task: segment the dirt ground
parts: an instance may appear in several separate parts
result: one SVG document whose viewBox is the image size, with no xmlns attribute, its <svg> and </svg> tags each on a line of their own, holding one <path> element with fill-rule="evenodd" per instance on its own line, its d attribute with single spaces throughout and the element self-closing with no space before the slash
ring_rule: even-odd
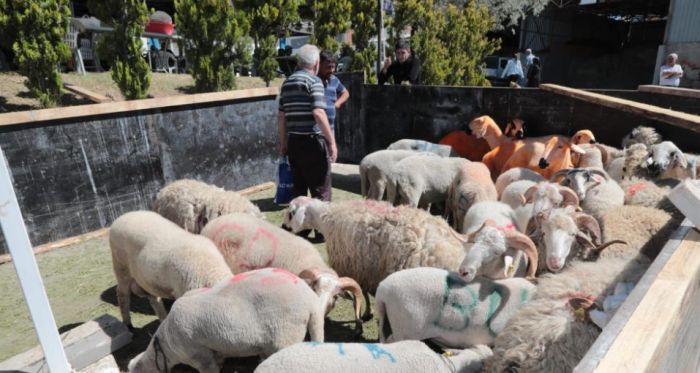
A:
<svg viewBox="0 0 700 373">
<path fill-rule="evenodd" d="M 100 237 L 38 255 L 37 259 L 44 283 L 59 331 L 64 332 L 106 313 L 121 319 L 117 305 L 115 289 L 116 283 L 112 269 L 108 237 Z M 0 354 L 0 362 L 39 344 L 12 263 L 0 265 Z M 132 295 L 132 320 L 135 330 L 132 343 L 113 353 L 121 370 L 126 372 L 128 362 L 146 348 L 159 323 L 148 301 Z M 377 318 L 365 323 L 362 338 L 356 341 L 352 336 L 354 329 L 352 302 L 341 299 L 325 321 L 325 340 L 331 342 L 368 342 L 377 340 Z M 273 204 L 274 188 L 249 197 L 260 207 L 271 224 L 281 225 L 285 209 Z M 229 373 L 243 373 L 252 372 L 258 364 L 258 358 L 228 359 L 222 372 Z M 359 195 L 334 188 L 333 201 L 360 199 Z M 195 372 L 193 368 L 178 366 L 174 372 Z M 325 244 L 315 244 L 319 251 L 326 258 Z"/>
<path fill-rule="evenodd" d="M 0 113 L 18 111 L 41 109 L 38 101 L 30 96 L 29 91 L 24 84 L 26 78 L 13 72 L 0 73 Z M 115 101 L 125 101 L 117 86 L 113 81 L 109 72 L 103 73 L 88 73 L 84 76 L 74 73 L 61 74 L 64 82 L 84 88 L 90 91 L 104 95 Z M 153 73 L 149 93 L 154 98 L 166 97 L 187 94 L 191 93 L 194 82 L 190 74 L 175 74 Z M 260 77 L 237 77 L 237 89 L 263 88 L 266 84 Z M 95 104 L 91 101 L 66 91 L 59 102 L 60 106 L 70 106 Z M 280 86 L 284 80 L 278 79 L 271 82 L 271 86 Z"/>
</svg>

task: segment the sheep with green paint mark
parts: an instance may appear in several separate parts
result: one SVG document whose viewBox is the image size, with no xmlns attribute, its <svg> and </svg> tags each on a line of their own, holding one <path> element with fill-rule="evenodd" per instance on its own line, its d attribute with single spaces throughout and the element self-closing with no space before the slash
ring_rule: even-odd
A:
<svg viewBox="0 0 700 373">
<path fill-rule="evenodd" d="M 434 268 L 415 268 L 394 273 L 381 282 L 376 294 L 377 307 L 379 312 L 379 337 L 381 342 L 393 342 L 407 340 L 424 340 L 429 339 L 446 348 L 466 348 L 481 344 L 491 345 L 501 332 L 510 318 L 532 297 L 537 287 L 525 279 L 515 278 L 500 280 L 491 280 L 480 278 L 468 283 L 463 282 L 456 273 Z"/>
<path fill-rule="evenodd" d="M 491 350 L 486 346 L 481 345 L 447 357 L 437 353 L 432 350 L 422 342 L 416 341 L 404 341 L 390 344 L 334 343 L 303 343 L 290 346 L 275 354 L 258 366 L 254 373 L 321 373 L 336 372 L 389 373 L 423 373 L 427 372 L 442 373 L 475 373 L 481 371 L 483 361 L 492 355 Z"/>
</svg>

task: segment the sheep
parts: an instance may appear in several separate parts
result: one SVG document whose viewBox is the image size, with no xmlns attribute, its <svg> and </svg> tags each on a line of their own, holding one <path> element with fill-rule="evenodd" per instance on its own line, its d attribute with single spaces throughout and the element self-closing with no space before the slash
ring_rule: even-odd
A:
<svg viewBox="0 0 700 373">
<path fill-rule="evenodd" d="M 396 163 L 405 158 L 416 156 L 416 152 L 408 150 L 381 150 L 370 154 L 363 158 L 359 166 L 359 171 L 361 182 L 361 192 L 363 197 L 376 200 L 382 200 L 386 188 L 387 176 Z M 420 155 L 439 157 L 432 153 L 425 153 Z M 369 190 L 367 194 L 367 184 L 368 180 L 370 185 Z"/>
<path fill-rule="evenodd" d="M 619 256 L 629 251 L 642 253 L 651 259 L 655 258 L 668 240 L 670 236 L 680 224 L 683 218 L 680 214 L 675 216 L 659 209 L 641 206 L 623 206 L 607 210 L 601 214 L 600 221 L 604 241 L 617 240 L 623 240 L 628 244 L 624 246 L 617 245 L 601 252 L 601 257 L 610 256 Z"/>
<path fill-rule="evenodd" d="M 429 152 L 444 157 L 459 157 L 456 151 L 451 146 L 435 144 L 427 141 L 411 139 L 405 139 L 394 142 L 386 150 L 409 150 L 417 152 Z"/>
<path fill-rule="evenodd" d="M 239 274 L 210 288 L 192 290 L 176 301 L 167 319 L 160 325 L 146 350 L 128 364 L 131 373 L 155 373 L 170 370 L 179 363 L 187 364 L 202 372 L 220 372 L 225 357 L 261 356 L 265 358 L 290 345 L 302 342 L 308 330 L 312 342 L 324 342 L 324 315 L 314 292 L 298 277 L 284 270 L 270 268 Z"/>
<path fill-rule="evenodd" d="M 501 280 L 493 280 L 478 278 L 471 282 L 464 282 L 456 273 L 434 268 L 415 268 L 394 273 L 380 283 L 376 296 L 379 319 L 379 339 L 381 343 L 409 340 L 430 340 L 444 348 L 467 348 L 478 344 L 492 345 L 496 337 L 503 329 L 506 323 L 535 292 L 536 286 L 523 278 L 513 278 Z"/>
<path fill-rule="evenodd" d="M 349 290 L 354 296 L 356 334 L 362 334 L 362 321 L 360 317 L 360 310 L 362 302 L 362 290 L 353 279 L 346 277 L 340 278 L 334 270 L 326 265 L 318 251 L 311 243 L 265 221 L 260 220 L 243 213 L 236 213 L 219 217 L 208 224 L 201 234 L 214 242 L 234 274 L 262 268 L 272 267 L 286 270 L 306 280 L 318 296 L 326 314 L 333 309 L 339 295 Z"/>
<path fill-rule="evenodd" d="M 390 203 L 397 204 L 405 203 L 412 207 L 419 207 L 427 209 L 431 203 L 444 202 L 447 198 L 447 192 L 459 169 L 471 161 L 460 158 L 444 158 L 416 156 L 406 158 L 395 164 L 387 178 L 387 199 Z"/>
<path fill-rule="evenodd" d="M 521 181 L 512 184 L 505 190 L 501 201 L 507 204 L 514 210 L 520 231 L 526 234 L 526 229 L 531 219 L 541 212 L 557 208 L 571 205 L 572 206 L 579 207 L 579 200 L 575 192 L 568 188 L 555 183 L 541 182 L 536 184 L 531 182 Z"/>
<path fill-rule="evenodd" d="M 440 140 L 438 144 L 450 146 L 457 152 L 459 156 L 474 162 L 480 162 L 485 154 L 490 151 L 489 145 L 484 138 L 477 139 L 476 136 L 470 135 L 461 130 L 451 132 Z"/>
<path fill-rule="evenodd" d="M 605 169 L 613 180 L 619 183 L 634 177 L 643 178 L 648 178 L 648 173 L 646 167 L 647 156 L 648 152 L 646 145 L 642 144 L 634 144 L 627 148 L 626 147 L 624 157 L 617 158 L 610 162 Z"/>
<path fill-rule="evenodd" d="M 464 216 L 473 204 L 485 201 L 495 201 L 499 198 L 488 169 L 483 163 L 477 162 L 472 162 L 461 166 L 450 186 L 447 195 L 446 207 L 444 217 L 447 218 L 451 213 L 453 216 L 453 228 L 458 231 L 461 231 Z"/>
<path fill-rule="evenodd" d="M 486 346 L 481 345 L 446 357 L 435 352 L 422 342 L 418 341 L 404 341 L 390 344 L 328 343 L 321 344 L 312 342 L 293 345 L 277 353 L 258 366 L 254 373 L 326 373 L 330 372 L 345 373 L 423 373 L 427 372 L 444 373 L 476 373 L 480 371 L 484 360 L 491 356 L 491 350 Z"/>
<path fill-rule="evenodd" d="M 511 140 L 504 136 L 498 125 L 494 122 L 492 118 L 488 116 L 483 116 L 473 120 L 469 125 L 470 130 L 474 133 L 478 139 L 484 138 L 488 143 L 491 150 L 482 158 L 482 162 L 489 168 L 491 174 L 492 180 L 496 181 L 501 172 L 503 167 L 514 152 L 525 144 L 523 141 Z"/>
<path fill-rule="evenodd" d="M 660 209 L 680 218 L 681 213 L 667 197 L 673 189 L 673 185 L 660 185 L 650 180 L 634 178 L 628 179 L 620 183 L 621 188 L 625 191 L 625 205 L 650 207 Z"/>
<path fill-rule="evenodd" d="M 524 121 L 520 119 L 514 119 L 508 123 L 504 132 L 504 135 L 511 138 L 524 139 L 527 131 L 526 127 L 524 125 Z"/>
<path fill-rule="evenodd" d="M 505 172 L 513 168 L 519 167 L 526 168 L 539 173 L 547 179 L 557 172 L 563 169 L 572 168 L 571 151 L 583 154 L 586 152 L 577 145 L 572 143 L 569 139 L 562 136 L 551 136 L 538 141 L 532 141 L 515 151 L 505 164 L 501 172 Z"/>
<path fill-rule="evenodd" d="M 318 229 L 326 238 L 326 248 L 328 252 L 328 264 L 337 271 L 338 275 L 354 278 L 363 290 L 367 306 L 365 312 L 365 319 L 371 315 L 372 309 L 369 303 L 369 293 L 374 294 L 380 282 L 389 275 L 399 270 L 418 267 L 432 267 L 455 271 L 466 255 L 465 249 L 470 246 L 460 241 L 444 219 L 430 215 L 427 211 L 403 206 L 395 207 L 385 202 L 369 201 L 357 201 L 342 203 L 329 203 L 299 196 L 291 202 L 283 223 L 295 233 L 307 229 Z"/>
<path fill-rule="evenodd" d="M 620 240 L 612 240 L 601 244 L 602 235 L 600 225 L 594 217 L 585 213 L 576 212 L 572 205 L 568 207 L 541 212 L 531 222 L 528 233 L 535 240 L 543 239 L 546 253 L 546 267 L 553 272 L 560 272 L 574 257 L 588 257 L 592 254 L 598 254 L 611 245 L 626 243 Z M 592 250 L 592 252 L 581 252 L 575 248 L 576 242 Z"/>
<path fill-rule="evenodd" d="M 474 243 L 459 267 L 459 275 L 462 280 L 469 282 L 479 275 L 494 279 L 499 279 L 513 276 L 534 279 L 536 269 L 538 265 L 538 257 L 535 245 L 528 237 L 519 232 L 513 210 L 508 206 L 500 202 L 482 202 L 474 205 L 467 213 L 463 230 L 466 235 L 454 234 L 461 241 L 467 243 Z"/>
<path fill-rule="evenodd" d="M 589 130 L 581 130 L 574 134 L 571 140 L 572 144 L 581 145 L 586 144 L 590 144 L 592 145 L 597 144 L 594 134 Z M 572 153 L 572 161 L 573 165 L 578 167 L 580 166 L 576 166 L 581 162 L 580 157 L 582 156 L 577 153 Z M 607 155 L 602 151 L 600 151 L 604 154 L 601 154 L 603 164 Z M 600 167 L 603 168 L 602 164 Z"/>
<path fill-rule="evenodd" d="M 154 204 L 153 210 L 167 219 L 172 221 L 189 232 L 199 234 L 207 222 L 227 213 L 240 212 L 248 213 L 258 218 L 264 218 L 259 209 L 246 198 L 235 192 L 228 191 L 196 180 L 185 179 L 174 182 L 159 191 Z"/>
<path fill-rule="evenodd" d="M 503 194 L 503 191 L 512 183 L 519 181 L 526 180 L 538 183 L 546 180 L 543 176 L 536 172 L 525 168 L 521 168 L 513 168 L 501 174 L 497 179 L 495 184 L 498 195 L 500 198 Z"/>
<path fill-rule="evenodd" d="M 590 168 L 586 169 L 575 169 L 563 170 L 553 175 L 551 181 L 555 181 L 559 176 L 566 176 L 559 184 L 569 187 L 576 192 L 579 198 L 582 210 L 594 216 L 598 216 L 604 210 L 615 207 L 624 205 L 624 192 L 617 182 L 611 179 L 609 175 L 602 169 L 596 168 Z"/>
<path fill-rule="evenodd" d="M 147 296 L 158 318 L 163 321 L 167 314 L 161 298 L 178 299 L 189 290 L 212 286 L 223 279 L 230 277 L 232 273 L 221 254 L 210 239 L 187 232 L 172 222 L 153 212 L 147 211 L 135 211 L 124 214 L 114 221 L 109 233 L 109 241 L 112 257 L 112 262 L 117 284 L 117 299 L 124 324 L 131 327 L 130 308 L 130 292 L 142 297 Z"/>
<path fill-rule="evenodd" d="M 574 166 L 577 168 L 585 168 L 594 167 L 602 169 L 604 168 L 604 152 L 603 148 L 596 145 L 590 144 L 580 146 L 586 153 L 582 155 L 577 154 L 578 156 L 578 160 L 573 162 Z"/>
<path fill-rule="evenodd" d="M 649 266 L 649 259 L 642 258 L 609 258 L 601 259 L 597 262 L 576 262 L 568 271 L 557 274 L 543 276 L 539 281 L 538 289 L 532 300 L 522 306 L 518 313 L 510 319 L 504 329 L 497 337 L 493 349 L 494 355 L 485 361 L 485 373 L 515 372 L 522 373 L 557 372 L 571 372 L 597 339 L 601 331 L 597 326 L 587 320 L 587 313 L 592 309 L 591 304 L 601 304 L 606 297 L 613 293 L 615 285 L 619 282 L 637 283 Z"/>
<path fill-rule="evenodd" d="M 651 127 L 639 126 L 632 130 L 630 134 L 626 135 L 622 140 L 621 145 L 624 150 L 631 146 L 635 144 L 642 144 L 648 147 L 652 145 L 660 143 L 662 140 L 662 136 L 657 133 L 655 129 Z"/>
<path fill-rule="evenodd" d="M 697 179 L 699 165 L 696 155 L 686 155 L 673 143 L 669 141 L 665 141 L 660 143 L 649 146 L 647 168 L 651 177 L 655 179 L 677 178 L 682 180 L 688 178 Z"/>
</svg>

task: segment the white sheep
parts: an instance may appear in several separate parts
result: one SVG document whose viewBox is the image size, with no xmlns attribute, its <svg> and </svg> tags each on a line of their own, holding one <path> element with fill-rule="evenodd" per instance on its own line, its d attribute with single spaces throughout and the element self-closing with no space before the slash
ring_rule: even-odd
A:
<svg viewBox="0 0 700 373">
<path fill-rule="evenodd" d="M 592 215 L 597 216 L 604 210 L 615 207 L 624 205 L 624 192 L 617 182 L 611 179 L 609 175 L 602 169 L 598 168 L 589 168 L 583 169 L 575 169 L 563 170 L 553 175 L 551 181 L 555 181 L 560 176 L 566 176 L 559 184 L 569 187 L 578 195 L 580 202 L 580 206 L 584 211 Z"/>
<path fill-rule="evenodd" d="M 675 205 L 669 200 L 668 196 L 673 189 L 673 185 L 664 185 L 650 180 L 635 178 L 628 178 L 619 184 L 625 193 L 625 205 L 636 206 L 642 206 L 660 209 L 678 217 L 682 218 L 682 215 Z M 676 179 L 666 179 L 674 181 Z"/>
<path fill-rule="evenodd" d="M 657 178 L 664 179 L 668 178 L 685 179 L 687 178 L 696 179 L 700 168 L 698 161 L 698 156 L 683 153 L 673 142 L 665 141 L 658 144 L 651 145 L 648 149 L 648 154 L 647 167 L 649 174 L 652 178 Z"/>
<path fill-rule="evenodd" d="M 594 167 L 602 169 L 604 168 L 604 160 L 607 160 L 608 157 L 605 149 L 597 144 L 581 144 L 580 147 L 585 150 L 585 154 L 578 154 L 578 163 L 573 165 L 578 168 L 583 168 Z"/>
<path fill-rule="evenodd" d="M 163 321 L 167 314 L 161 298 L 174 299 L 179 298 L 188 291 L 204 287 L 209 287 L 226 278 L 230 278 L 232 274 L 223 257 L 212 241 L 207 238 L 187 232 L 172 222 L 153 212 L 147 211 L 137 211 L 124 214 L 113 223 L 109 233 L 109 240 L 112 256 L 112 262 L 117 282 L 117 298 L 124 324 L 131 327 L 130 310 L 130 296 L 131 292 L 141 297 L 147 296 L 159 319 Z"/>
<path fill-rule="evenodd" d="M 416 341 L 405 341 L 391 344 L 333 343 L 309 343 L 297 344 L 284 349 L 271 357 L 258 366 L 254 373 L 356 373 L 360 372 L 365 373 L 476 373 L 480 371 L 484 360 L 492 355 L 491 350 L 486 346 L 481 345 L 462 351 L 458 354 L 447 357 L 435 352 L 422 342 Z"/>
<path fill-rule="evenodd" d="M 362 334 L 362 321 L 359 316 L 362 302 L 362 288 L 352 279 L 347 277 L 339 278 L 336 272 L 325 263 L 317 249 L 307 241 L 267 222 L 243 213 L 235 213 L 222 216 L 210 222 L 204 229 L 201 234 L 214 242 L 234 274 L 262 268 L 270 267 L 284 269 L 306 280 L 319 297 L 321 305 L 327 313 L 333 309 L 339 296 L 349 290 L 354 296 L 356 334 Z"/>
<path fill-rule="evenodd" d="M 419 207 L 427 209 L 431 203 L 441 202 L 447 200 L 447 192 L 459 169 L 465 164 L 471 163 L 468 159 L 456 158 L 445 158 L 414 156 L 399 161 L 393 168 L 387 178 L 387 200 L 392 204 L 403 203 L 413 207 Z"/>
<path fill-rule="evenodd" d="M 396 163 L 405 158 L 417 155 L 415 151 L 407 150 L 380 150 L 365 156 L 360 163 L 359 167 L 359 171 L 361 183 L 361 192 L 363 197 L 376 200 L 382 200 L 386 189 L 387 176 Z M 438 156 L 433 153 L 425 153 L 420 155 L 431 156 Z M 367 185 L 369 182 L 369 192 L 367 192 Z"/>
<path fill-rule="evenodd" d="M 459 267 L 458 273 L 462 280 L 468 282 L 473 281 L 476 276 L 484 276 L 491 279 L 500 279 L 514 276 L 534 279 L 536 269 L 538 265 L 538 257 L 536 247 L 532 241 L 518 230 L 515 215 L 510 207 L 500 202 L 483 202 L 474 204 L 465 217 L 464 233 L 467 235 L 456 235 L 461 241 L 474 243 Z"/>
<path fill-rule="evenodd" d="M 303 341 L 307 332 L 313 342 L 324 342 L 324 313 L 314 292 L 298 277 L 284 270 L 273 268 L 243 273 L 221 282 L 210 288 L 193 290 L 175 302 L 167 319 L 160 325 L 146 351 L 131 361 L 129 367 L 130 373 L 153 373 L 169 371 L 176 365 L 182 363 L 189 365 L 201 372 L 219 373 L 226 357 L 260 356 L 266 358 L 286 347 Z"/>
<path fill-rule="evenodd" d="M 259 209 L 245 197 L 235 192 L 225 190 L 196 180 L 184 179 L 172 183 L 160 190 L 157 195 L 153 210 L 191 233 L 199 233 L 206 224 L 217 217 L 228 213 L 241 212 L 248 213 L 258 218 L 264 218 Z"/>
<path fill-rule="evenodd" d="M 643 178 L 647 177 L 647 172 L 646 165 L 648 151 L 646 145 L 642 144 L 634 144 L 625 149 L 625 156 L 614 160 L 606 167 L 606 170 L 612 179 L 619 183 L 632 177 L 639 177 Z"/>
<path fill-rule="evenodd" d="M 450 186 L 447 195 L 446 207 L 444 217 L 448 218 L 451 213 L 453 216 L 453 228 L 458 231 L 461 231 L 464 217 L 467 212 L 474 204 L 485 201 L 497 201 L 498 197 L 497 191 L 491 178 L 489 169 L 482 163 L 478 162 L 471 162 L 461 166 Z"/>
<path fill-rule="evenodd" d="M 286 215 L 284 224 L 296 232 L 308 229 L 317 229 L 325 236 L 329 264 L 339 275 L 354 278 L 362 288 L 367 302 L 366 317 L 372 314 L 368 293 L 374 294 L 380 282 L 389 275 L 399 270 L 420 267 L 433 267 L 456 271 L 466 254 L 465 249 L 471 245 L 461 242 L 456 238 L 456 234 L 443 219 L 431 215 L 425 211 L 405 206 L 395 207 L 385 202 L 371 201 L 356 201 L 341 203 L 329 203 L 304 197 L 299 197 L 291 202 Z"/>
<path fill-rule="evenodd" d="M 542 182 L 536 184 L 526 181 L 520 181 L 514 183 L 507 187 L 503 194 L 501 201 L 509 206 L 514 210 L 520 231 L 526 233 L 531 219 L 535 217 L 538 213 L 556 208 L 570 206 L 579 207 L 579 200 L 576 194 L 570 188 L 562 186 L 556 183 Z"/>
<path fill-rule="evenodd" d="M 513 168 L 501 174 L 497 179 L 495 184 L 498 195 L 500 200 L 502 200 L 503 193 L 506 188 L 513 183 L 526 180 L 538 183 L 546 180 L 543 176 L 536 172 L 525 168 L 517 167 L 518 168 Z"/>
<path fill-rule="evenodd" d="M 622 206 L 613 209 L 607 210 L 601 214 L 600 223 L 604 241 L 621 240 L 625 241 L 627 245 L 616 245 L 601 252 L 601 257 L 624 255 L 628 252 L 640 252 L 653 260 L 680 224 L 683 216 L 674 216 L 664 211 L 655 208 L 640 206 Z"/>
<path fill-rule="evenodd" d="M 457 273 L 434 268 L 415 268 L 394 273 L 381 282 L 377 291 L 376 298 L 379 315 L 379 339 L 381 343 L 408 340 L 430 340 L 444 348 L 467 348 L 478 344 L 492 345 L 496 336 L 501 333 L 507 322 L 535 292 L 536 286 L 523 278 L 514 278 L 499 280 L 493 280 L 478 278 L 471 282 L 464 282 Z"/>
<path fill-rule="evenodd" d="M 459 157 L 456 151 L 449 145 L 441 145 L 421 140 L 409 139 L 404 139 L 393 142 L 386 150 L 408 150 L 416 152 L 428 152 L 433 153 L 442 157 Z"/>
<path fill-rule="evenodd" d="M 656 132 L 656 130 L 651 127 L 639 126 L 632 130 L 630 134 L 626 135 L 622 140 L 621 144 L 622 148 L 626 149 L 635 144 L 640 144 L 644 145 L 648 147 L 652 145 L 660 143 L 662 140 L 662 136 Z"/>
<path fill-rule="evenodd" d="M 636 284 L 649 266 L 648 258 L 631 258 L 602 258 L 596 262 L 576 262 L 567 271 L 552 275 L 545 275 L 540 278 L 537 291 L 532 300 L 522 306 L 518 313 L 511 318 L 504 329 L 497 337 L 493 349 L 494 355 L 485 361 L 485 373 L 515 372 L 522 373 L 559 372 L 571 372 L 597 339 L 601 332 L 599 328 L 588 320 L 587 315 L 595 304 L 600 306 L 607 296 L 613 294 L 617 282 L 628 282 Z"/>
</svg>

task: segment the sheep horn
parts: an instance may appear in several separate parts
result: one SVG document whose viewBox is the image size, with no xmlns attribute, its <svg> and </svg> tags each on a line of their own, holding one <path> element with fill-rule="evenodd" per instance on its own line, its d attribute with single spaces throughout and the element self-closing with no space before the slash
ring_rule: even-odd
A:
<svg viewBox="0 0 700 373">
<path fill-rule="evenodd" d="M 625 241 L 621 240 L 614 240 L 605 243 L 595 248 L 595 251 L 600 252 L 606 248 L 612 245 L 617 244 L 622 244 L 627 245 L 629 244 Z"/>
<path fill-rule="evenodd" d="M 538 265 L 538 253 L 534 244 L 530 238 L 520 232 L 513 230 L 504 230 L 502 233 L 508 245 L 517 250 L 523 251 L 523 253 L 529 257 L 529 264 L 526 279 L 535 279 L 535 276 Z"/>
<path fill-rule="evenodd" d="M 519 194 L 520 197 L 522 202 L 522 206 L 524 206 L 528 203 L 531 203 L 534 194 L 538 188 L 537 184 L 527 189 L 527 191 L 523 194 Z"/>
<path fill-rule="evenodd" d="M 497 224 L 488 218 L 482 225 L 481 227 L 472 233 L 467 235 L 459 233 L 450 228 L 451 233 L 460 241 L 464 243 L 469 243 L 474 241 L 476 237 L 486 226 L 493 227 L 497 226 Z"/>
<path fill-rule="evenodd" d="M 568 174 L 573 170 L 571 169 L 564 169 L 557 172 L 550 178 L 550 182 L 556 182 L 557 179 L 561 176 L 568 176 Z"/>
<path fill-rule="evenodd" d="M 354 298 L 355 324 L 356 322 L 356 333 L 361 333 L 362 328 L 361 311 L 361 307 L 363 300 L 362 290 L 360 286 L 354 279 L 347 277 L 342 277 L 338 279 L 338 287 L 343 291 L 349 291 L 353 294 Z"/>
<path fill-rule="evenodd" d="M 590 215 L 583 213 L 576 212 L 569 214 L 579 228 L 583 227 L 592 235 L 594 245 L 600 245 L 600 240 L 602 236 L 601 231 L 599 224 L 595 218 Z"/>
<path fill-rule="evenodd" d="M 604 171 L 600 169 L 593 167 L 595 168 L 591 168 L 585 169 L 592 174 L 594 174 L 602 176 L 606 181 L 610 181 L 611 180 L 609 175 Z"/>
<path fill-rule="evenodd" d="M 319 268 L 315 267 L 311 267 L 302 271 L 298 276 L 298 277 L 302 279 L 311 281 L 312 283 L 316 281 L 322 274 L 321 270 Z"/>
<path fill-rule="evenodd" d="M 463 243 L 469 243 L 470 236 L 468 235 L 463 234 L 459 233 L 453 229 L 451 228 L 449 228 L 453 236 L 459 241 Z"/>
<path fill-rule="evenodd" d="M 567 206 L 569 205 L 578 207 L 580 202 L 578 197 L 576 193 L 571 189 L 567 187 L 559 185 L 560 184 L 555 184 L 559 192 L 563 196 L 562 206 Z"/>
</svg>

